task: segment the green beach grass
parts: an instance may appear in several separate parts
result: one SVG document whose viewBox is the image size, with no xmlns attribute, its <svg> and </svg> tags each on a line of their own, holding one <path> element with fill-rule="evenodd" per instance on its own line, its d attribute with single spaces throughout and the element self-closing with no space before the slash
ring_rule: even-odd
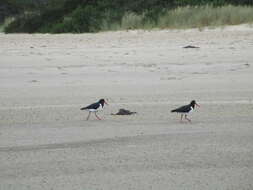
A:
<svg viewBox="0 0 253 190">
<path fill-rule="evenodd" d="M 233 6 L 231 5 L 219 7 L 214 7 L 206 5 L 208 6 L 194 7 L 188 7 L 178 8 L 174 10 L 168 12 L 164 15 L 160 17 L 157 26 L 160 28 L 198 28 L 210 26 L 236 25 L 246 23 L 253 23 L 253 7 L 243 6 Z"/>
<path fill-rule="evenodd" d="M 123 17 L 120 23 L 109 23 L 105 21 L 101 29 L 102 30 L 117 30 L 140 29 L 151 29 L 155 28 L 166 29 L 185 29 L 192 28 L 215 27 L 229 25 L 237 25 L 246 23 L 253 24 L 253 7 L 249 6 L 234 6 L 230 5 L 219 7 L 215 7 L 207 5 L 205 6 L 197 6 L 193 7 L 191 6 L 181 7 L 171 10 L 166 10 L 158 16 L 156 21 L 148 19 L 146 16 L 147 12 L 140 15 L 130 12 L 126 13 Z"/>
<path fill-rule="evenodd" d="M 8 17 L 10 18 L 6 18 L 4 22 L 1 24 L 0 25 L 0 33 L 4 32 L 4 28 L 14 20 L 14 18 L 12 17 Z"/>
</svg>

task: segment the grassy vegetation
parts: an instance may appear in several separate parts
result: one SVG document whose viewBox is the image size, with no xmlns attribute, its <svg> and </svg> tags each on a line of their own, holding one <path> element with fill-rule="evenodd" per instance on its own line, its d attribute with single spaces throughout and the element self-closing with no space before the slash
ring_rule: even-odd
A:
<svg viewBox="0 0 253 190">
<path fill-rule="evenodd" d="M 115 23 L 107 23 L 104 20 L 104 26 L 107 26 L 100 29 L 103 30 L 116 30 L 139 29 L 146 29 L 159 28 L 163 29 L 167 28 L 176 29 L 197 28 L 222 26 L 227 25 L 234 25 L 246 23 L 253 23 L 253 7 L 249 6 L 235 6 L 229 5 L 225 6 L 217 7 L 207 5 L 205 6 L 194 6 L 179 7 L 175 9 L 163 11 L 163 13 L 158 16 L 156 21 L 153 20 L 146 16 L 147 14 L 143 13 L 139 15 L 135 13 L 131 12 L 126 13 L 122 18 L 121 22 Z"/>
<path fill-rule="evenodd" d="M 19 6 L 23 7 L 23 13 L 18 15 L 14 21 L 9 24 L 4 30 L 7 33 L 16 33 L 21 32 L 32 33 L 36 32 L 43 33 L 72 33 L 95 32 L 113 30 L 142 29 L 163 28 L 190 28 L 197 27 L 229 25 L 234 24 L 249 23 L 253 22 L 253 0 L 172 0 L 168 1 L 158 0 L 145 0 L 145 4 L 142 0 L 81 0 L 4 0 L 7 1 L 19 2 Z"/>
<path fill-rule="evenodd" d="M 10 24 L 10 23 L 14 21 L 14 18 L 13 17 L 9 17 L 6 19 L 5 20 L 1 25 L 0 23 L 0 32 L 4 32 L 4 28 Z"/>
<path fill-rule="evenodd" d="M 163 28 L 200 28 L 208 26 L 237 25 L 235 24 L 249 23 L 253 23 L 253 7 L 245 6 L 233 6 L 231 5 L 219 7 L 207 6 L 193 7 L 185 7 L 177 8 L 171 11 L 167 11 L 164 15 L 160 16 L 156 27 Z"/>
</svg>

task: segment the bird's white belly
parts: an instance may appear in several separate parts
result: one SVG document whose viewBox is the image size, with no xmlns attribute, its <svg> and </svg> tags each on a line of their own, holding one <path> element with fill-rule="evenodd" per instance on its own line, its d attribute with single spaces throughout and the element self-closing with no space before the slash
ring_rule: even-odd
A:
<svg viewBox="0 0 253 190">
<path fill-rule="evenodd" d="M 191 109 L 187 114 L 186 112 L 186 115 L 192 112 L 193 112 L 194 108 L 192 106 Z"/>
<path fill-rule="evenodd" d="M 89 109 L 90 112 L 97 112 L 99 110 L 95 109 Z"/>
</svg>

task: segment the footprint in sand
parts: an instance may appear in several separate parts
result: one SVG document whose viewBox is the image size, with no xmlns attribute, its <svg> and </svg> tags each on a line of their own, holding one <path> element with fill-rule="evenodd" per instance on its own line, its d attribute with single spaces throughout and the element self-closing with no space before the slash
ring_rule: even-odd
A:
<svg viewBox="0 0 253 190">
<path fill-rule="evenodd" d="M 182 80 L 180 78 L 172 77 L 161 77 L 160 80 Z"/>
<path fill-rule="evenodd" d="M 32 80 L 28 82 L 34 83 L 39 82 L 38 80 L 37 80 Z"/>
</svg>

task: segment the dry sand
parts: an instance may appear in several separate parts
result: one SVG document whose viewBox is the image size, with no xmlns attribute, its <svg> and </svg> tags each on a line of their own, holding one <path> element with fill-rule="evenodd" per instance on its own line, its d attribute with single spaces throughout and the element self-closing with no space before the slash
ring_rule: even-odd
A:
<svg viewBox="0 0 253 190">
<path fill-rule="evenodd" d="M 53 190 L 89 190 L 102 189 L 109 190 L 184 189 L 201 190 L 205 189 L 230 190 L 253 190 L 253 28 L 246 26 L 236 26 L 227 28 L 200 31 L 196 30 L 106 32 L 106 33 L 74 35 L 70 34 L 56 35 L 0 34 L 0 190 L 48 189 Z M 179 115 L 170 113 L 171 109 L 186 103 L 194 99 L 202 106 L 189 116 L 193 120 L 192 124 L 179 122 Z M 104 119 L 100 122 L 92 115 L 90 121 L 86 121 L 87 112 L 79 111 L 81 107 L 98 100 L 100 98 L 107 98 L 110 105 L 98 114 Z M 111 116 L 121 108 L 139 112 L 132 116 Z M 200 46 L 198 49 L 183 49 L 188 45 Z"/>
</svg>

